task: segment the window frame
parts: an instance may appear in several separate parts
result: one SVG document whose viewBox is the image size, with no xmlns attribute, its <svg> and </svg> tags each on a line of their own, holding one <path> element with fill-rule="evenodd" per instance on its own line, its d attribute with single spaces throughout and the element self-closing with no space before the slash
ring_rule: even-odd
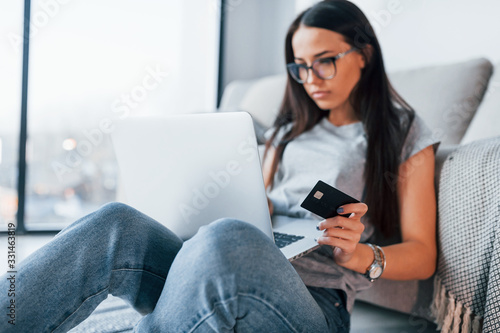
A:
<svg viewBox="0 0 500 333">
<path fill-rule="evenodd" d="M 61 230 L 33 230 L 27 229 L 25 223 L 26 189 L 26 182 L 27 166 L 26 155 L 27 135 L 28 113 L 28 86 L 30 35 L 31 5 L 31 0 L 24 0 L 23 31 L 22 70 L 21 112 L 20 119 L 19 146 L 18 153 L 18 169 L 17 190 L 18 204 L 16 216 L 16 235 L 29 234 L 54 234 Z M 227 0 L 219 0 L 219 42 L 218 49 L 219 51 L 218 58 L 219 67 L 217 75 L 216 89 L 216 103 L 218 108 L 222 94 L 221 78 L 222 76 L 222 51 L 223 47 L 222 42 L 224 33 L 223 29 L 224 13 L 223 9 Z M 6 234 L 9 230 L 2 230 L 0 234 Z"/>
</svg>

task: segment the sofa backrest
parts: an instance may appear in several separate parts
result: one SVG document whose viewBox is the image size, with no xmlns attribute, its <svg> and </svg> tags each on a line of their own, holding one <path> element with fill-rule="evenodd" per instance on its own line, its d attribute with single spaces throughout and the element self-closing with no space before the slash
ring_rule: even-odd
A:
<svg viewBox="0 0 500 333">
<path fill-rule="evenodd" d="M 389 74 L 390 79 L 394 87 L 400 94 L 417 112 L 434 132 L 435 138 L 442 141 L 442 145 L 459 144 L 467 129 L 485 93 L 492 71 L 492 65 L 487 59 L 475 59 L 460 63 L 402 71 Z M 286 81 L 286 75 L 282 74 L 249 81 L 234 81 L 228 85 L 224 92 L 219 110 L 234 111 L 241 110 L 249 112 L 254 118 L 258 126 L 265 128 L 272 126 L 273 121 L 277 114 L 283 97 Z M 500 95 L 500 85 L 497 89 Z"/>
<path fill-rule="evenodd" d="M 489 81 L 488 87 L 482 102 L 470 124 L 461 142 L 461 145 L 482 139 L 491 137 L 500 136 L 500 63 L 496 63 L 494 68 L 495 70 Z"/>
<path fill-rule="evenodd" d="M 252 80 L 240 80 L 234 81 L 227 85 L 224 91 L 219 109 L 223 111 L 248 111 L 258 123 L 267 128 L 271 127 L 278 113 L 281 102 L 285 91 L 286 81 L 286 74 L 278 74 L 280 75 L 268 76 L 260 79 Z"/>
<path fill-rule="evenodd" d="M 492 63 L 485 59 L 475 59 L 468 61 L 454 64 L 421 68 L 396 72 L 389 75 L 391 81 L 396 90 L 416 111 L 424 120 L 433 132 L 435 139 L 441 141 L 443 145 L 459 144 L 476 112 L 486 90 L 492 71 Z"/>
</svg>

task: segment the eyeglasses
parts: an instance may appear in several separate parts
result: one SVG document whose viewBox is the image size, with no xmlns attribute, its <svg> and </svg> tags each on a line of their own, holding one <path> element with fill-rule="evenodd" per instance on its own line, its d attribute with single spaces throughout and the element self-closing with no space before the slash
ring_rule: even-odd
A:
<svg viewBox="0 0 500 333">
<path fill-rule="evenodd" d="M 302 84 L 307 81 L 309 73 L 310 68 L 316 76 L 321 79 L 325 80 L 332 79 L 336 74 L 336 60 L 341 58 L 354 51 L 359 50 L 354 47 L 349 50 L 339 54 L 333 57 L 321 58 L 317 59 L 311 63 L 311 67 L 304 64 L 291 63 L 287 64 L 287 69 L 290 74 L 298 83 Z"/>
</svg>

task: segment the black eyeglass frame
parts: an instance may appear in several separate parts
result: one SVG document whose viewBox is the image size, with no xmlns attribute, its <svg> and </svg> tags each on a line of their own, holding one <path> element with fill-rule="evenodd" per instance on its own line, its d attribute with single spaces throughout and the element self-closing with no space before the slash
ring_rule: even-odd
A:
<svg viewBox="0 0 500 333">
<path fill-rule="evenodd" d="M 337 70 L 336 69 L 336 61 L 341 58 L 352 52 L 360 50 L 353 46 L 352 48 L 344 52 L 340 53 L 335 56 L 331 57 L 319 58 L 312 62 L 311 67 L 304 64 L 291 63 L 287 64 L 287 69 L 292 78 L 300 84 L 302 84 L 306 82 L 309 76 L 309 69 L 311 69 L 314 74 L 319 78 L 325 80 L 333 79 L 336 75 Z M 314 68 L 315 64 L 319 62 L 326 60 L 332 60 L 334 68 L 334 73 L 327 77 L 323 77 Z M 301 80 L 298 76 L 296 76 L 291 68 L 304 68 L 308 71 L 305 80 Z"/>
</svg>

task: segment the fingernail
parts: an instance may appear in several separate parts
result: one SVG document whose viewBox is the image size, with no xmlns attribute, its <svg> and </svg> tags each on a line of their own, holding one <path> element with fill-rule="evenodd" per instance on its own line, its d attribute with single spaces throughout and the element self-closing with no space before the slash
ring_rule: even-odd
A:
<svg viewBox="0 0 500 333">
<path fill-rule="evenodd" d="M 319 240 L 316 238 L 314 238 L 314 241 L 317 242 Z"/>
<path fill-rule="evenodd" d="M 344 212 L 344 211 L 343 207 L 339 207 L 337 210 L 337 213 L 340 214 Z"/>
<path fill-rule="evenodd" d="M 316 228 L 319 232 L 320 228 L 319 223 L 317 226 L 316 224 Z"/>
</svg>

